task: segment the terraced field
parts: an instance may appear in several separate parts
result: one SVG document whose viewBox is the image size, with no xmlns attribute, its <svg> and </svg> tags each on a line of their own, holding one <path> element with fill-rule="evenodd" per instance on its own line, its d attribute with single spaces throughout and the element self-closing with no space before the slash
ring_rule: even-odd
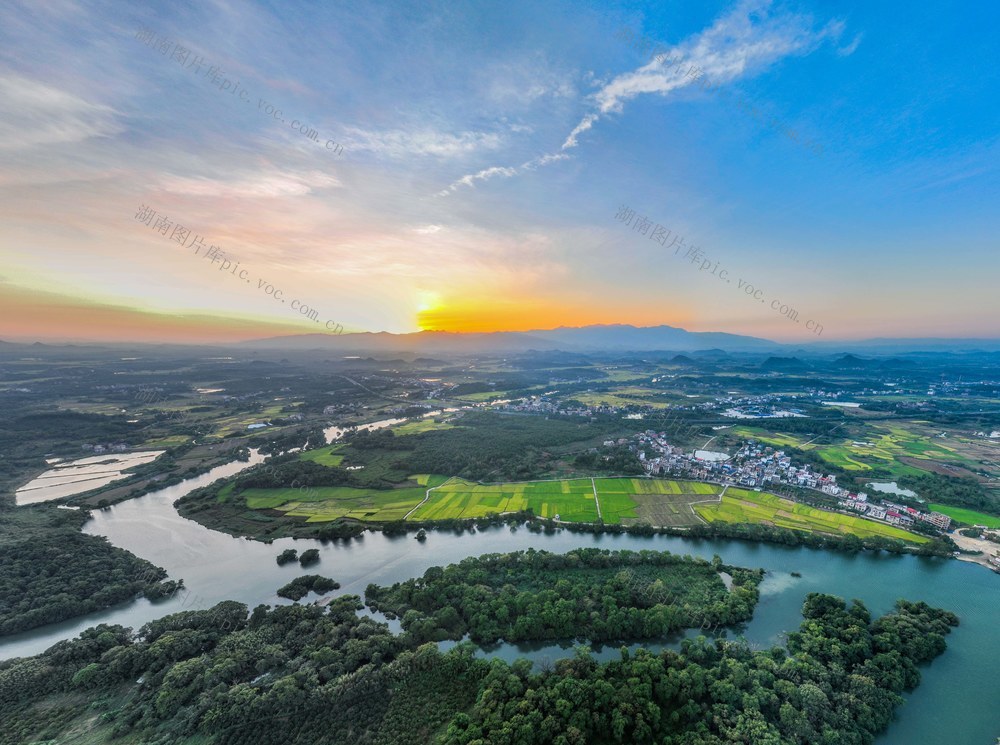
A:
<svg viewBox="0 0 1000 745">
<path fill-rule="evenodd" d="M 892 526 L 861 518 L 822 510 L 781 498 L 773 494 L 729 488 L 719 504 L 695 505 L 694 510 L 707 521 L 720 521 L 736 523 L 758 523 L 799 530 L 837 535 L 854 535 L 861 538 L 878 536 L 901 539 L 913 543 L 924 543 L 931 539 Z"/>
</svg>

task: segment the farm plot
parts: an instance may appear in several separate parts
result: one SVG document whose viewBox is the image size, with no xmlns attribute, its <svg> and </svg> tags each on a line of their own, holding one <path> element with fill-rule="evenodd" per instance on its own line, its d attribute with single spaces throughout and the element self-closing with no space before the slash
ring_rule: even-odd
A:
<svg viewBox="0 0 1000 745">
<path fill-rule="evenodd" d="M 627 478 L 603 478 L 595 480 L 603 519 L 605 523 L 630 525 L 643 522 L 656 526 L 681 526 L 701 523 L 690 507 L 691 503 L 707 500 L 720 491 L 721 487 L 707 483 L 661 479 Z"/>
<path fill-rule="evenodd" d="M 913 543 L 927 542 L 931 539 L 883 523 L 815 508 L 784 499 L 772 494 L 729 488 L 719 504 L 696 505 L 694 509 L 701 517 L 710 522 L 715 521 L 757 523 L 798 530 L 836 535 L 854 535 L 860 538 L 879 536 L 900 539 Z"/>
<path fill-rule="evenodd" d="M 429 500 L 408 518 L 415 521 L 481 517 L 490 514 L 531 510 L 538 516 L 576 522 L 592 522 L 597 520 L 597 511 L 590 479 L 502 483 L 498 484 L 478 484 L 454 477 L 432 491 Z"/>
<path fill-rule="evenodd" d="M 248 508 L 255 510 L 277 509 L 289 516 L 307 517 L 307 522 L 325 522 L 343 518 L 351 518 L 363 521 L 389 521 L 400 520 L 425 497 L 426 488 L 422 486 L 384 490 L 364 489 L 349 487 L 315 487 L 308 490 L 290 489 L 249 489 L 242 493 Z"/>
</svg>

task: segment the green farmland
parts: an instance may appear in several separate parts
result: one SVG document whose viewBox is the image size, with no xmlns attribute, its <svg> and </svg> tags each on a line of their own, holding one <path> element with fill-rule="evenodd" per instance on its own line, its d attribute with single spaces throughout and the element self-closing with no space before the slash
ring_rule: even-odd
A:
<svg viewBox="0 0 1000 745">
<path fill-rule="evenodd" d="M 340 466 L 345 455 L 337 453 L 345 447 L 342 443 L 331 447 L 323 447 L 303 452 L 299 455 L 299 460 L 312 462 L 329 467 L 335 467 Z"/>
<path fill-rule="evenodd" d="M 454 477 L 430 492 L 429 500 L 409 518 L 416 521 L 482 517 L 490 514 L 531 510 L 540 517 L 553 518 L 558 515 L 560 520 L 575 522 L 595 522 L 598 516 L 591 479 L 520 482 L 493 484 L 478 484 Z"/>
<path fill-rule="evenodd" d="M 751 439 L 755 439 L 778 448 L 796 448 L 808 451 L 813 451 L 831 465 L 849 472 L 862 472 L 877 469 L 886 469 L 895 477 L 925 473 L 921 469 L 903 462 L 900 458 L 908 458 L 919 461 L 968 465 L 968 459 L 959 454 L 954 447 L 944 440 L 931 439 L 914 424 L 912 430 L 900 425 L 872 424 L 856 439 L 844 439 L 838 442 L 825 444 L 812 444 L 814 437 L 807 438 L 791 434 L 770 432 L 762 428 L 744 425 L 733 428 L 732 434 Z"/>
<path fill-rule="evenodd" d="M 364 522 L 411 521 L 419 522 L 456 519 L 473 519 L 495 514 L 532 511 L 536 516 L 570 522 L 595 523 L 600 516 L 606 524 L 669 526 L 681 527 L 716 521 L 754 523 L 829 534 L 895 538 L 917 543 L 930 539 L 885 524 L 815 508 L 769 494 L 728 487 L 720 499 L 721 486 L 701 482 L 636 478 L 590 478 L 481 484 L 455 477 L 423 474 L 413 476 L 399 488 L 381 490 L 352 487 L 317 487 L 309 489 L 247 489 L 240 496 L 251 511 L 277 510 L 290 517 L 305 518 L 308 523 L 327 522 L 345 518 Z M 232 496 L 224 489 L 218 497 L 227 500 Z"/>
<path fill-rule="evenodd" d="M 693 508 L 701 517 L 710 522 L 717 521 L 736 523 L 756 523 L 797 530 L 838 535 L 854 535 L 860 538 L 876 537 L 897 538 L 913 543 L 929 542 L 929 538 L 888 525 L 848 515 L 822 510 L 781 498 L 773 494 L 729 488 L 719 504 L 700 504 Z"/>
<path fill-rule="evenodd" d="M 710 500 L 721 491 L 721 487 L 707 483 L 658 479 L 641 479 L 635 478 L 595 479 L 604 523 L 632 525 L 642 522 L 657 526 L 686 526 L 701 523 L 690 505 L 694 503 Z"/>
<path fill-rule="evenodd" d="M 946 515 L 957 521 L 971 525 L 983 525 L 989 528 L 1000 528 L 1000 517 L 993 516 L 969 509 L 953 507 L 940 504 L 930 504 L 928 508 Z"/>
<path fill-rule="evenodd" d="M 339 486 L 304 489 L 252 488 L 240 493 L 250 510 L 278 510 L 291 517 L 304 517 L 309 522 L 323 522 L 346 518 L 373 522 L 401 520 L 424 521 L 477 518 L 493 514 L 532 510 L 537 516 L 571 522 L 596 522 L 599 515 L 605 523 L 631 525 L 643 522 L 658 526 L 684 526 L 701 523 L 691 505 L 716 499 L 722 487 L 698 482 L 636 478 L 591 478 L 481 484 L 458 478 L 424 474 L 413 476 L 400 488 L 382 490 Z M 338 457 L 322 448 L 316 459 Z M 231 487 L 220 492 L 219 499 L 230 499 Z"/>
</svg>

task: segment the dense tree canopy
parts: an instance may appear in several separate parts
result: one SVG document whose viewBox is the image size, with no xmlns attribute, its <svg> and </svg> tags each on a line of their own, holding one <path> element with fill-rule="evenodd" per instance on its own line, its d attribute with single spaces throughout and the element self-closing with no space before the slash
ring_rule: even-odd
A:
<svg viewBox="0 0 1000 745">
<path fill-rule="evenodd" d="M 621 423 L 552 417 L 546 418 L 487 412 L 469 412 L 462 417 L 457 427 L 397 437 L 391 430 L 361 431 L 349 436 L 351 462 L 367 463 L 388 455 L 398 473 L 442 473 L 474 480 L 490 481 L 531 479 L 547 475 L 553 460 L 561 452 L 580 448 L 578 443 L 597 442 L 604 437 L 624 432 Z M 357 478 L 367 478 L 371 475 L 361 471 Z"/>
<path fill-rule="evenodd" d="M 441 742 L 445 745 L 498 743 L 574 745 L 578 743 L 657 743 L 661 745 L 824 743 L 867 744 L 890 723 L 894 708 L 903 702 L 900 693 L 919 684 L 920 674 L 916 667 L 944 651 L 944 636 L 957 621 L 953 614 L 900 600 L 896 612 L 872 623 L 868 610 L 857 600 L 849 609 L 841 598 L 810 593 L 802 609 L 806 618 L 799 631 L 790 636 L 788 648 L 754 652 L 741 644 L 685 640 L 681 653 L 640 650 L 633 656 L 623 649 L 621 660 L 601 665 L 585 654 L 558 663 L 552 673 L 531 676 L 525 668 L 493 661 L 471 712 L 456 715 Z"/>
<path fill-rule="evenodd" d="M 182 742 L 259 745 L 313 743 L 397 745 L 428 742 L 440 745 L 630 743 L 691 745 L 733 743 L 869 743 L 889 723 L 902 692 L 920 682 L 918 666 L 941 653 L 955 616 L 920 603 L 898 602 L 896 612 L 874 621 L 862 604 L 811 593 L 803 606 L 804 621 L 784 648 L 753 652 L 744 644 L 687 639 L 679 652 L 622 651 L 620 660 L 599 664 L 584 648 L 546 672 L 534 673 L 530 662 L 477 659 L 467 642 L 442 655 L 432 644 L 420 646 L 411 634 L 393 635 L 384 624 L 356 615 L 361 606 L 355 596 L 338 597 L 326 608 L 298 605 L 253 609 L 229 600 L 208 611 L 187 611 L 149 623 L 134 635 L 122 627 L 101 625 L 38 656 L 0 663 L 0 745 L 39 741 L 63 742 L 84 735 L 88 742 L 140 741 L 153 745 Z"/>
<path fill-rule="evenodd" d="M 166 571 L 108 543 L 105 538 L 81 534 L 71 528 L 42 533 L 22 542 L 5 544 L 0 551 L 0 635 L 15 633 L 109 607 L 144 594 L 152 599 L 165 596 L 176 589 L 177 582 L 163 582 L 167 575 Z"/>
<path fill-rule="evenodd" d="M 276 594 L 280 597 L 287 598 L 296 601 L 300 600 L 311 592 L 322 593 L 331 591 L 340 587 L 338 582 L 320 575 L 303 575 L 296 578 L 279 589 Z"/>
<path fill-rule="evenodd" d="M 757 586 L 763 573 L 655 551 L 610 551 L 598 549 L 578 549 L 562 554 L 531 550 L 469 558 L 443 569 L 433 566 L 423 576 L 384 588 L 369 584 L 365 595 L 371 606 L 401 617 L 403 628 L 421 640 L 470 637 L 478 643 L 577 638 L 594 641 L 655 638 L 684 627 L 707 627 L 749 620 L 758 598 Z M 728 592 L 718 571 L 729 571 L 734 584 Z"/>
<path fill-rule="evenodd" d="M 974 479 L 952 477 L 935 474 L 927 474 L 916 476 L 904 476 L 899 479 L 900 486 L 913 490 L 921 497 L 930 502 L 940 503 L 982 511 L 994 515 L 1000 515 L 1000 499 L 987 491 Z"/>
</svg>

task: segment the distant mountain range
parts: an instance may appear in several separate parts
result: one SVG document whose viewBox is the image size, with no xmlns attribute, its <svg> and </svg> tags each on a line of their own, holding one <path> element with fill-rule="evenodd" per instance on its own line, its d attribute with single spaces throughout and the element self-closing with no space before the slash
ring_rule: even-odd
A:
<svg viewBox="0 0 1000 745">
<path fill-rule="evenodd" d="M 693 332 L 669 326 L 639 327 L 628 325 L 595 325 L 575 328 L 570 327 L 522 332 L 463 333 L 427 331 L 405 334 L 393 334 L 388 332 L 335 335 L 319 334 L 277 337 L 246 342 L 240 345 L 270 349 L 311 350 L 319 349 L 361 353 L 384 352 L 460 353 L 551 351 L 593 352 L 598 351 L 624 352 L 655 351 L 690 352 L 712 350 L 740 352 L 758 352 L 781 349 L 782 345 L 766 339 L 719 332 Z"/>
<path fill-rule="evenodd" d="M 826 341 L 783 343 L 756 337 L 720 332 L 694 332 L 666 325 L 647 327 L 618 324 L 513 332 L 470 333 L 429 331 L 401 334 L 385 332 L 335 335 L 315 334 L 276 337 L 244 342 L 238 346 L 262 349 L 316 350 L 363 354 L 380 353 L 461 354 L 541 352 L 556 351 L 581 353 L 594 352 L 669 352 L 687 354 L 742 352 L 769 353 L 783 356 L 803 353 L 808 356 L 855 352 L 870 354 L 898 354 L 904 352 L 951 353 L 1000 351 L 1000 339 L 878 339 L 851 341 Z"/>
<path fill-rule="evenodd" d="M 96 347 L 122 349 L 151 346 L 164 351 L 181 349 L 194 355 L 207 348 L 238 349 L 253 353 L 316 352 L 343 357 L 381 355 L 405 356 L 487 354 L 515 355 L 526 353 L 577 355 L 599 353 L 667 355 L 663 361 L 677 355 L 676 364 L 690 364 L 735 353 L 770 355 L 763 367 L 764 371 L 789 372 L 808 369 L 816 357 L 832 358 L 839 355 L 856 354 L 881 356 L 958 354 L 1000 354 L 1000 339 L 948 339 L 936 338 L 882 339 L 781 343 L 762 338 L 721 332 L 694 332 L 666 325 L 647 327 L 617 324 L 559 328 L 517 332 L 465 333 L 430 331 L 410 333 L 368 332 L 337 335 L 325 334 L 307 334 L 273 337 L 229 344 L 212 343 L 207 345 L 89 342 L 45 344 L 0 341 L 0 348 L 6 354 L 23 354 L 31 348 L 36 350 L 59 349 L 66 351 L 77 348 L 81 354 Z M 857 357 L 836 363 L 842 368 L 870 366 L 868 361 Z"/>
</svg>

